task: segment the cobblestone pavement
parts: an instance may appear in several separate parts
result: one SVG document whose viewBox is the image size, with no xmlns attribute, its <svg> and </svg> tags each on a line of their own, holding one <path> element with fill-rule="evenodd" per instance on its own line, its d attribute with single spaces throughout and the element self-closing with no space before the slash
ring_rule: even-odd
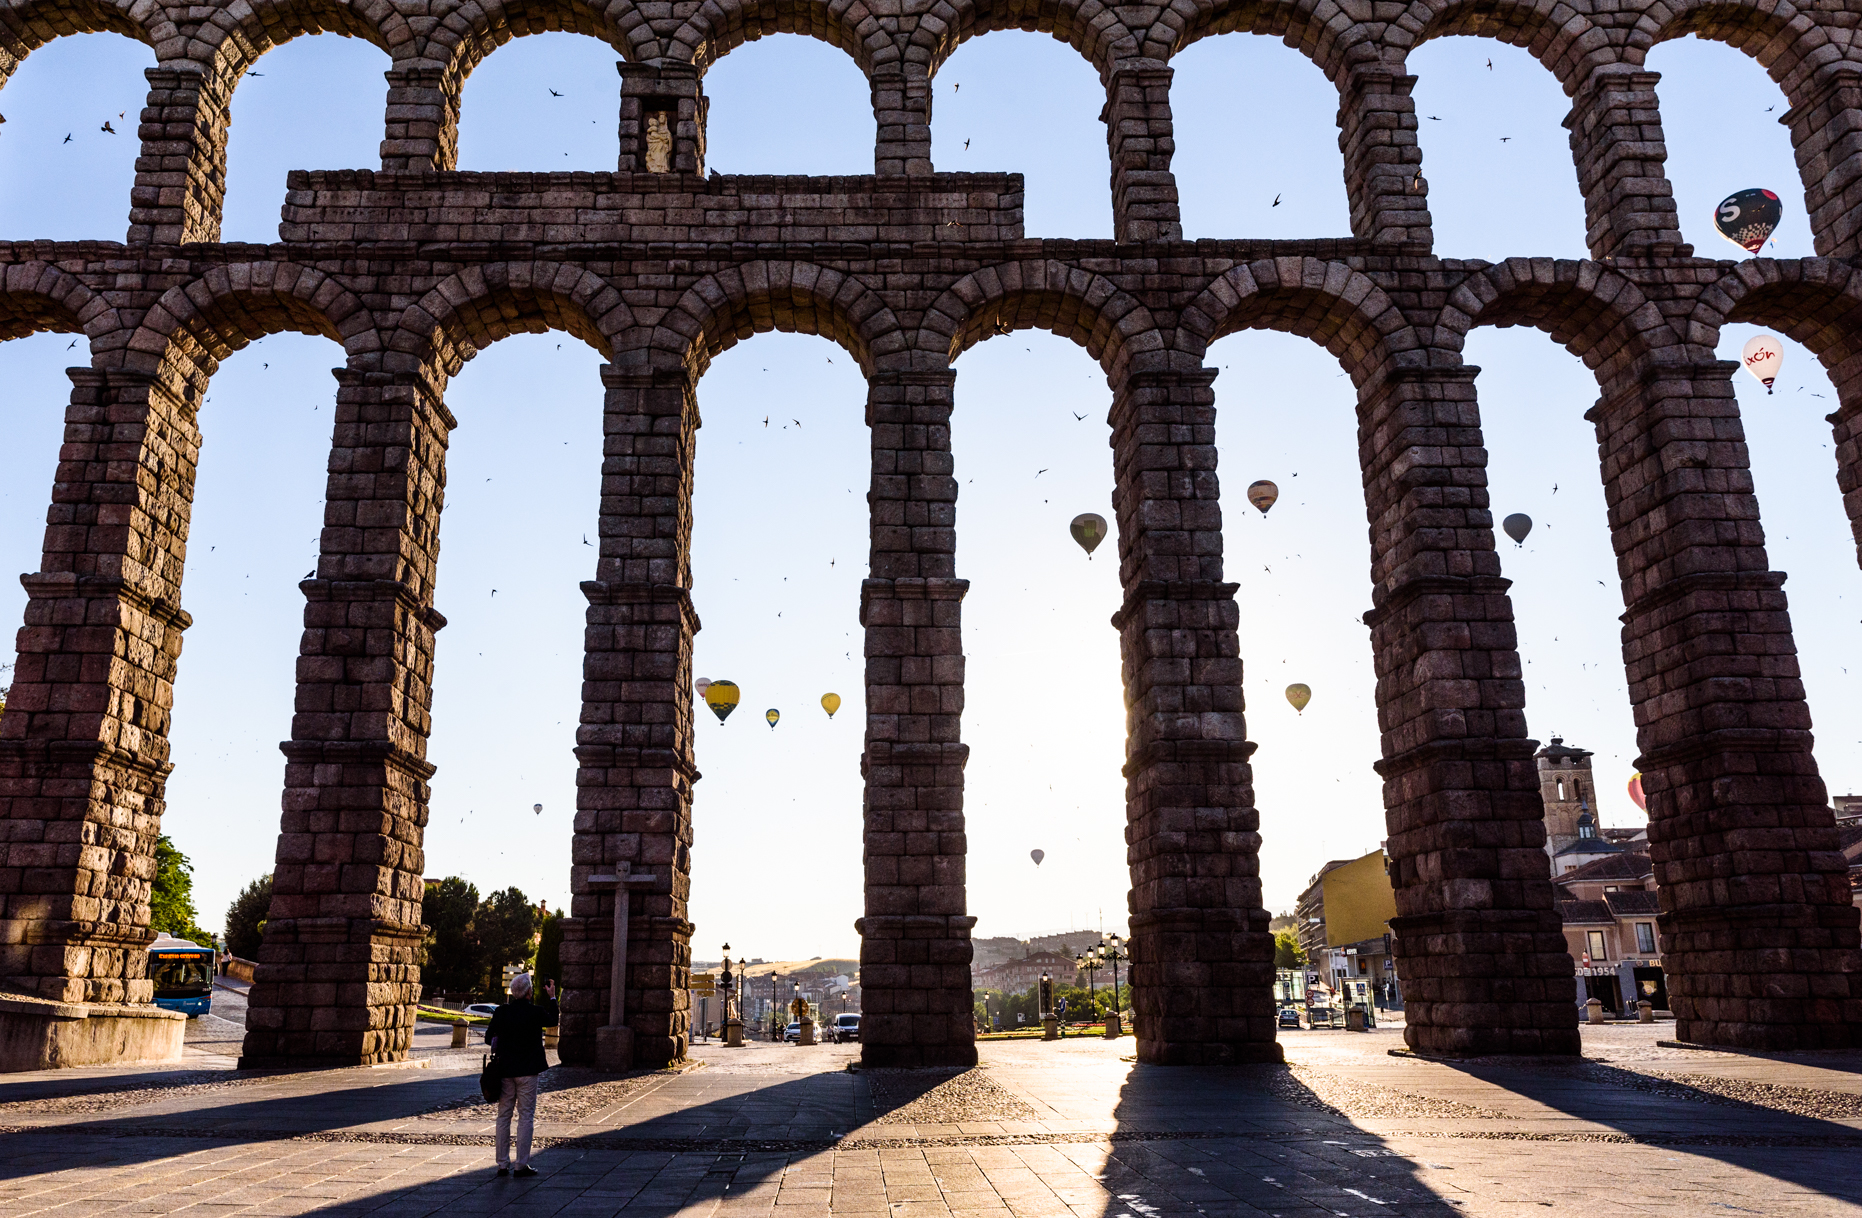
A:
<svg viewBox="0 0 1862 1218">
<path fill-rule="evenodd" d="M 475 1101 L 478 1052 L 431 1049 L 406 1066 L 291 1075 L 235 1072 L 213 1027 L 189 1028 L 196 1050 L 177 1068 L 10 1075 L 0 1079 L 0 1218 L 52 1215 L 508 1214 L 685 1218 L 964 1215 L 1173 1218 L 1178 1215 L 1347 1216 L 1506 1214 L 1862 1215 L 1862 1054 L 1746 1055 L 1662 1047 L 1673 1025 L 1587 1027 L 1584 1060 L 1434 1062 L 1403 1054 L 1398 1033 L 1285 1032 L 1289 1066 L 1196 1070 L 1136 1066 L 1131 1039 L 987 1042 L 976 1071 L 854 1071 L 858 1046 L 700 1045 L 685 1068 L 617 1077 L 559 1068 L 545 1077 L 535 1181 L 494 1180 L 490 1167 L 491 1110 Z"/>
</svg>

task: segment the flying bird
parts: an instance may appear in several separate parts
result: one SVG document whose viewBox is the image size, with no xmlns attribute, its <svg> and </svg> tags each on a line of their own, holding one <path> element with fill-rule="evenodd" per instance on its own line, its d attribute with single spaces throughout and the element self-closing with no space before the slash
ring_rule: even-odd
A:
<svg viewBox="0 0 1862 1218">
<path fill-rule="evenodd" d="M 1492 60 L 1489 58 L 1486 62 L 1486 66 L 1488 70 L 1492 70 L 1493 66 Z"/>
<path fill-rule="evenodd" d="M 1074 413 L 1075 421 L 1082 421 L 1086 416 L 1084 414 Z"/>
<path fill-rule="evenodd" d="M 552 89 L 547 89 L 551 96 L 556 97 L 562 97 L 562 94 Z"/>
<path fill-rule="evenodd" d="M 67 144 L 72 141 L 72 136 L 69 132 L 62 142 Z"/>
<path fill-rule="evenodd" d="M 1500 142 L 1509 142 L 1511 137 L 1500 137 Z"/>
<path fill-rule="evenodd" d="M 966 152 L 969 148 L 971 143 L 970 139 L 966 139 L 964 143 L 964 149 Z"/>
<path fill-rule="evenodd" d="M 249 77 L 260 77 L 265 75 L 256 71 L 249 71 L 245 74 Z"/>
<path fill-rule="evenodd" d="M 1276 207 L 1280 205 L 1281 200 L 1281 196 L 1277 193 L 1271 206 Z"/>
<path fill-rule="evenodd" d="M 587 546 L 593 545 L 588 540 L 585 533 L 581 543 Z"/>
<path fill-rule="evenodd" d="M 960 91 L 960 83 L 954 83 L 953 92 Z"/>
<path fill-rule="evenodd" d="M 314 568 L 306 573 L 305 579 L 311 578 L 314 574 L 315 569 Z"/>
<path fill-rule="evenodd" d="M 1438 116 L 1425 116 L 1431 121 L 1442 121 Z"/>
<path fill-rule="evenodd" d="M 769 424 L 769 416 L 766 416 L 763 423 L 766 429 Z M 766 369 L 763 371 L 767 371 Z"/>
<path fill-rule="evenodd" d="M 801 425 L 798 418 L 791 421 L 799 428 Z"/>
<path fill-rule="evenodd" d="M 77 344 L 75 338 L 68 346 L 67 350 L 74 349 Z"/>
<path fill-rule="evenodd" d="M 1037 471 L 1035 477 L 1038 478 L 1042 473 L 1048 472 L 1048 468 L 1052 467 L 1046 467 Z"/>
<path fill-rule="evenodd" d="M 117 133 L 112 126 L 110 121 L 106 120 L 101 126 L 100 131 L 104 133 L 115 134 Z"/>
</svg>

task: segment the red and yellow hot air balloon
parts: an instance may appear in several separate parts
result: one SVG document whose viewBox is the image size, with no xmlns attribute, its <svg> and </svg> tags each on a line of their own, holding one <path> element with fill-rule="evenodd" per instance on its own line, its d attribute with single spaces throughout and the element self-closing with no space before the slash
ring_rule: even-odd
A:
<svg viewBox="0 0 1862 1218">
<path fill-rule="evenodd" d="M 1646 812 L 1647 804 L 1640 772 L 1636 772 L 1632 776 L 1627 785 L 1628 794 L 1637 807 Z"/>
</svg>

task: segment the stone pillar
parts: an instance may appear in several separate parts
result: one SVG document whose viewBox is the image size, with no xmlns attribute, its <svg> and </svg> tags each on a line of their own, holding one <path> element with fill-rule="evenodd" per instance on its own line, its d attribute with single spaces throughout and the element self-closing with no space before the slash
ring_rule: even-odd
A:
<svg viewBox="0 0 1862 1218">
<path fill-rule="evenodd" d="M 1862 249 L 1862 191 L 1857 188 L 1862 175 L 1862 66 L 1840 61 L 1819 69 L 1806 85 L 1794 91 L 1793 106 L 1778 120 L 1791 130 L 1796 159 L 1806 191 L 1805 205 L 1818 256 L 1853 260 Z"/>
<path fill-rule="evenodd" d="M 335 428 L 320 556 L 315 577 L 300 584 L 307 600 L 291 739 L 281 745 L 287 760 L 272 898 L 249 1004 L 242 1067 L 329 1067 L 401 1060 L 409 1047 L 419 986 L 424 857 L 431 765 L 426 761 L 435 634 L 446 622 L 432 606 L 446 448 L 455 421 L 442 402 L 442 384 L 416 374 L 338 369 Z"/>
<path fill-rule="evenodd" d="M 1595 260 L 1619 256 L 1660 257 L 1692 256 L 1692 247 L 1683 243 L 1670 184 L 1665 177 L 1666 150 L 1656 91 L 1659 74 L 1616 64 L 1592 72 L 1574 93 L 1572 110 L 1564 121 L 1586 204 L 1588 246 Z"/>
<path fill-rule="evenodd" d="M 1526 737 L 1525 696 L 1511 607 L 1495 550 L 1473 368 L 1387 368 L 1361 388 L 1359 433 L 1372 538 L 1373 608 L 1366 614 L 1375 658 L 1388 842 L 1398 915 L 1391 923 L 1406 998 L 1407 1044 L 1420 1051 L 1456 1054 L 1576 1054 L 1579 1045 L 1572 999 L 1573 967 L 1553 900 L 1533 742 Z"/>
<path fill-rule="evenodd" d="M 463 81 L 441 67 L 394 67 L 384 74 L 388 83 L 385 130 L 381 151 L 382 171 L 444 171 L 456 169 L 459 119 Z"/>
<path fill-rule="evenodd" d="M 1353 235 L 1380 243 L 1416 246 L 1426 253 L 1432 242 L 1432 221 L 1427 204 L 1427 181 L 1421 175 L 1422 155 L 1417 142 L 1417 120 L 1411 95 L 1416 79 L 1380 63 L 1353 67 L 1342 87 L 1338 117 L 1339 145 L 1344 161 Z"/>
<path fill-rule="evenodd" d="M 954 577 L 956 483 L 949 445 L 955 372 L 949 370 L 875 373 L 869 379 L 868 422 L 872 431 L 871 572 L 862 587 L 860 619 L 865 631 L 867 728 L 862 770 L 865 781 L 865 916 L 861 919 L 862 1061 L 870 1066 L 966 1066 L 976 1063 L 970 977 L 972 917 L 967 916 L 965 877 L 967 847 L 962 802 L 963 775 L 968 749 L 960 740 L 964 669 L 959 606 L 969 584 Z"/>
<path fill-rule="evenodd" d="M 1650 816 L 1649 841 L 1661 902 L 1662 958 L 1679 1040 L 1761 1050 L 1848 1048 L 1862 1042 L 1862 969 L 1858 925 L 1825 786 L 1819 777 L 1781 574 L 1769 569 L 1731 378 L 1736 362 L 1652 364 L 1641 377 L 1612 386 L 1587 416 L 1597 427 L 1612 531 L 1624 587 L 1623 647 Z"/>
<path fill-rule="evenodd" d="M 1116 386 L 1112 414 L 1123 607 L 1111 619 L 1120 636 L 1128 727 L 1126 778 L 1132 1008 L 1139 1060 L 1157 1064 L 1209 1064 L 1280 1059 L 1272 995 L 1274 946 L 1262 900 L 1258 864 L 1260 839 L 1245 729 L 1234 584 L 1223 582 L 1221 514 L 1215 448 L 1214 368 L 1132 373 Z"/>
<path fill-rule="evenodd" d="M 1839 359 L 1828 371 L 1839 402 L 1838 409 L 1824 417 L 1831 425 L 1837 463 L 1837 480 L 1857 548 L 1858 563 L 1862 565 L 1862 352 Z M 1827 362 L 1831 353 L 1825 352 L 1821 354 Z"/>
<path fill-rule="evenodd" d="M 1178 189 L 1170 166 L 1175 147 L 1169 93 L 1174 71 L 1165 65 L 1148 63 L 1114 68 L 1107 81 L 1108 99 L 1101 119 L 1106 123 L 1111 165 L 1111 183 L 1116 240 L 1121 243 L 1182 240 Z"/>
<path fill-rule="evenodd" d="M 226 179 L 226 155 L 231 87 L 224 81 L 195 63 L 179 62 L 144 70 L 151 87 L 137 133 L 142 144 L 132 191 L 128 245 L 162 245 L 215 241 L 219 238 Z"/>
<path fill-rule="evenodd" d="M 653 64 L 621 62 L 617 64 L 622 80 L 619 133 L 620 145 L 618 168 L 620 172 L 668 172 L 705 176 L 705 131 L 708 100 L 703 93 L 701 72 L 694 65 L 674 62 Z M 673 142 L 665 170 L 656 170 L 649 162 L 648 130 L 662 121 Z"/>
<path fill-rule="evenodd" d="M 877 131 L 875 164 L 877 176 L 924 176 L 932 173 L 931 129 L 933 98 L 931 83 L 920 64 L 891 63 L 877 68 L 869 81 Z"/>
<path fill-rule="evenodd" d="M 151 940 L 149 898 L 167 774 L 173 683 L 187 617 L 178 604 L 198 445 L 195 414 L 205 380 L 167 382 L 134 372 L 69 369 L 73 384 L 39 572 L 21 577 L 28 596 L 7 712 L 0 716 L 0 985 L 62 1002 L 147 1003 L 152 997 L 144 949 Z"/>
<path fill-rule="evenodd" d="M 570 915 L 565 921 L 562 954 L 564 1005 L 559 1052 L 566 1063 L 595 1064 L 597 1032 L 609 1010 L 616 900 L 629 900 L 625 1009 L 636 1065 L 661 1065 L 684 1058 L 690 1039 L 690 860 L 693 784 L 700 778 L 693 759 L 692 646 L 700 624 L 690 597 L 691 492 L 698 413 L 694 377 L 686 367 L 603 366 L 605 439 L 597 578 L 581 585 L 588 602 L 582 714 L 577 734 L 578 790 L 572 862 Z M 590 877 L 632 871 L 655 876 L 645 889 L 590 883 Z"/>
</svg>

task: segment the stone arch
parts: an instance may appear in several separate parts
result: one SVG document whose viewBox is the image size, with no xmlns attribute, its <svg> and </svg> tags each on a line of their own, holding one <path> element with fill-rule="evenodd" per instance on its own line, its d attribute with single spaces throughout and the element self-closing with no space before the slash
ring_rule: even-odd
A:
<svg viewBox="0 0 1862 1218">
<path fill-rule="evenodd" d="M 1200 362 L 1214 341 L 1244 329 L 1273 329 L 1311 339 L 1332 353 L 1359 386 L 1388 360 L 1417 365 L 1424 363 L 1423 341 L 1394 302 L 1368 278 L 1344 264 L 1305 256 L 1262 260 L 1233 268 L 1217 279 L 1182 311 L 1176 346 Z"/>
<path fill-rule="evenodd" d="M 408 21 L 389 0 L 265 0 L 259 3 L 213 8 L 207 20 L 189 36 L 186 59 L 209 64 L 227 105 L 245 72 L 269 51 L 299 37 L 329 32 L 362 39 L 377 46 L 393 59 L 404 59 L 416 52 L 416 34 Z"/>
<path fill-rule="evenodd" d="M 545 261 L 470 266 L 438 284 L 401 315 L 389 345 L 401 370 L 414 371 L 436 366 L 450 377 L 482 349 L 514 333 L 540 333 L 555 330 L 575 335 L 609 359 L 618 345 L 617 337 L 633 324 L 632 312 L 609 282 L 577 266 Z"/>
<path fill-rule="evenodd" d="M 1691 34 L 1735 47 L 1756 60 L 1789 95 L 1818 67 L 1841 55 L 1842 49 L 1813 15 L 1784 0 L 1659 0 L 1644 10 L 1629 35 L 1624 55 L 1639 66 L 1655 45 Z"/>
<path fill-rule="evenodd" d="M 1403 57 L 1430 39 L 1452 36 L 1484 37 L 1523 48 L 1553 72 L 1568 94 L 1575 91 L 1592 69 L 1620 58 L 1608 32 L 1561 0 L 1414 0 L 1404 14 L 1387 29 L 1386 42 Z"/>
<path fill-rule="evenodd" d="M 1009 329 L 1042 328 L 1080 344 L 1115 379 L 1138 358 L 1164 355 L 1165 345 L 1159 325 L 1146 305 L 1098 274 L 1054 260 L 1006 263 L 973 272 L 947 289 L 925 314 L 920 333 L 927 357 L 953 363 L 963 352 L 1004 326 Z"/>
<path fill-rule="evenodd" d="M 1686 341 L 1695 346 L 1700 359 L 1711 359 L 1725 324 L 1744 322 L 1760 323 L 1776 329 L 1811 350 L 1832 371 L 1862 351 L 1862 283 L 1850 265 L 1833 259 L 1792 260 L 1750 259 L 1740 263 L 1701 294 L 1687 320 Z"/>
<path fill-rule="evenodd" d="M 1352 65 L 1377 62 L 1382 55 L 1370 31 L 1333 0 L 1312 3 L 1283 0 L 1174 0 L 1146 32 L 1142 53 L 1147 56 L 1167 60 L 1202 38 L 1236 32 L 1279 37 L 1288 46 L 1306 54 L 1335 84 L 1343 81 Z"/>
<path fill-rule="evenodd" d="M 82 333 L 94 341 L 119 325 L 118 312 L 76 277 L 50 264 L 36 261 L 9 265 L 0 270 L 0 341 L 39 332 Z"/>
<path fill-rule="evenodd" d="M 1101 0 L 937 0 L 918 18 L 905 49 L 906 59 L 933 76 L 963 41 L 1003 29 L 1046 33 L 1075 48 L 1106 79 L 1118 62 L 1142 57 L 1138 38 L 1119 16 L 1116 7 Z"/>
<path fill-rule="evenodd" d="M 0 7 L 0 85 L 10 78 L 30 52 L 61 36 L 100 32 L 117 33 L 156 48 L 176 43 L 180 37 L 168 12 L 153 0 L 32 0 Z"/>
<path fill-rule="evenodd" d="M 217 266 L 193 281 L 169 289 L 144 316 L 119 359 L 122 367 L 150 374 L 169 373 L 195 382 L 200 390 L 219 361 L 260 337 L 286 331 L 320 335 L 339 342 L 350 357 L 379 350 L 382 345 L 372 316 L 355 295 L 325 273 L 286 261 Z"/>
<path fill-rule="evenodd" d="M 1667 319 L 1634 283 L 1599 262 L 1522 258 L 1507 260 L 1469 277 L 1450 296 L 1439 316 L 1430 346 L 1440 352 L 1461 353 L 1467 333 L 1478 326 L 1530 326 L 1545 331 L 1607 382 L 1627 371 L 1651 351 L 1678 345 Z"/>
<path fill-rule="evenodd" d="M 635 63 L 665 56 L 662 40 L 634 0 L 482 0 L 478 3 L 450 6 L 433 31 L 422 40 L 420 57 L 433 67 L 443 68 L 456 87 L 492 52 L 514 38 L 549 32 L 565 32 L 593 37 L 610 45 L 623 59 Z"/>
<path fill-rule="evenodd" d="M 893 36 L 864 0 L 703 0 L 666 41 L 665 53 L 669 58 L 694 63 L 702 71 L 742 44 L 775 34 L 798 34 L 814 37 L 848 53 L 870 79 L 880 65 L 898 61 L 899 53 Z"/>
<path fill-rule="evenodd" d="M 699 376 L 718 353 L 757 333 L 776 331 L 821 335 L 843 346 L 869 377 L 881 366 L 895 367 L 909 359 L 901 326 L 891 309 L 859 279 L 805 262 L 755 262 L 708 275 L 685 292 L 678 303 L 628 338 L 626 351 L 693 368 Z"/>
</svg>

